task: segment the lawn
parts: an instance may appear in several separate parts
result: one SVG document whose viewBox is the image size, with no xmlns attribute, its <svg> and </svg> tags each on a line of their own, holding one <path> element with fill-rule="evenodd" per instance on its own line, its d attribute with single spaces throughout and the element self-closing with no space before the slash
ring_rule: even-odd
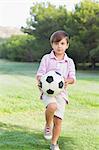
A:
<svg viewBox="0 0 99 150">
<path fill-rule="evenodd" d="M 38 67 L 38 63 L 21 63 L 11 62 L 3 60 L 0 60 L 0 150 L 49 150 L 49 146 L 50 142 L 45 140 L 43 137 L 44 119 L 44 107 L 39 98 L 39 91 L 36 85 L 35 75 Z M 99 71 L 77 71 L 77 82 L 75 85 L 69 86 L 68 90 L 69 92 L 69 97 L 70 101 L 68 106 L 66 106 L 65 116 L 63 121 L 62 128 L 62 132 L 59 141 L 59 143 L 61 150 L 99 150 Z"/>
</svg>

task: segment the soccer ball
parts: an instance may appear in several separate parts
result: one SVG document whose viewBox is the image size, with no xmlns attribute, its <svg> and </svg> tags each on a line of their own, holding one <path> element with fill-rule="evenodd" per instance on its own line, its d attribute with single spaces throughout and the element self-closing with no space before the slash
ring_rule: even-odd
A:
<svg viewBox="0 0 99 150">
<path fill-rule="evenodd" d="M 48 95 L 49 96 L 56 96 L 57 95 L 64 90 L 64 80 L 63 76 L 59 73 L 54 71 L 50 71 L 46 73 L 46 74 L 41 77 L 40 84 L 41 89 L 43 92 L 44 93 Z"/>
</svg>

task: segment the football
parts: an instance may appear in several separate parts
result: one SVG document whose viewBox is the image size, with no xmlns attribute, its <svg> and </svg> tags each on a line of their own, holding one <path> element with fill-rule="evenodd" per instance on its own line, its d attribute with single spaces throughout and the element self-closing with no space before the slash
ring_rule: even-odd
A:
<svg viewBox="0 0 99 150">
<path fill-rule="evenodd" d="M 50 71 L 48 72 L 44 75 L 41 77 L 40 84 L 41 89 L 43 92 L 44 93 L 50 96 L 56 96 L 57 95 L 64 90 L 64 80 L 63 76 L 59 73 L 54 71 Z"/>
</svg>

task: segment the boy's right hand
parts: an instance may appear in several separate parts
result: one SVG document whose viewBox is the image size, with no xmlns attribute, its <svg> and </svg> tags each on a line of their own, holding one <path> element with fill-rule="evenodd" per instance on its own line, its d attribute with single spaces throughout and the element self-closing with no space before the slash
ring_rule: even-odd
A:
<svg viewBox="0 0 99 150">
<path fill-rule="evenodd" d="M 40 80 L 38 82 L 38 87 L 41 93 L 40 98 L 41 99 L 42 99 L 43 93 L 42 88 L 42 84 Z"/>
<path fill-rule="evenodd" d="M 42 91 L 41 88 L 42 88 L 42 84 L 40 80 L 38 83 L 38 87 L 40 91 Z"/>
<path fill-rule="evenodd" d="M 41 92 L 41 89 L 42 85 L 40 80 L 41 78 L 41 76 L 37 76 L 36 78 L 38 83 L 37 84 L 38 87 Z"/>
</svg>

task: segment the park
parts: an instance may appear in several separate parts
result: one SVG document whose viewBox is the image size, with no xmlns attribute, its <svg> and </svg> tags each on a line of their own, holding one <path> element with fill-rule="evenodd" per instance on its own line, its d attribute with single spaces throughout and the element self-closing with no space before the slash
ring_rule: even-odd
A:
<svg viewBox="0 0 99 150">
<path fill-rule="evenodd" d="M 62 131 L 59 140 L 60 150 L 99 150 L 99 43 L 99 3 L 89 0 L 84 0 L 79 4 L 75 6 L 75 12 L 68 12 L 64 6 L 56 7 L 49 3 L 46 5 L 43 3 L 40 4 L 38 3 L 32 6 L 30 10 L 31 18 L 27 23 L 27 27 L 21 27 L 21 31 L 25 34 L 19 35 L 14 35 L 8 38 L 4 39 L 0 37 L 0 150 L 49 150 L 50 141 L 45 140 L 43 136 L 44 124 L 45 119 L 44 116 L 44 111 L 45 109 L 43 104 L 39 97 L 40 97 L 40 92 L 37 85 L 36 75 L 41 59 L 44 54 L 48 53 L 51 48 L 49 42 L 49 38 L 51 34 L 55 31 L 60 29 L 65 30 L 69 33 L 70 37 L 70 47 L 67 53 L 74 61 L 76 68 L 76 74 L 77 82 L 73 85 L 69 86 L 68 90 L 69 96 L 69 103 L 66 107 L 65 112 L 64 119 L 62 123 Z"/>
<path fill-rule="evenodd" d="M 21 149 L 28 150 L 32 149 L 37 150 L 47 150 L 49 147 L 49 142 L 45 141 L 43 137 L 44 115 L 44 107 L 39 98 L 39 91 L 37 85 L 36 87 L 36 82 L 35 75 L 38 67 L 38 63 L 20 63 L 5 61 L 0 61 L 0 150 L 23 150 Z M 73 149 L 80 150 L 98 150 L 99 136 L 98 138 L 99 132 L 99 116 L 98 118 L 99 110 L 99 71 L 77 71 L 77 83 L 69 88 L 70 98 L 70 103 L 67 107 L 65 112 L 65 116 L 62 127 L 62 133 L 59 142 L 61 144 L 60 146 L 63 150 L 67 149 L 68 150 L 75 150 Z"/>
</svg>

